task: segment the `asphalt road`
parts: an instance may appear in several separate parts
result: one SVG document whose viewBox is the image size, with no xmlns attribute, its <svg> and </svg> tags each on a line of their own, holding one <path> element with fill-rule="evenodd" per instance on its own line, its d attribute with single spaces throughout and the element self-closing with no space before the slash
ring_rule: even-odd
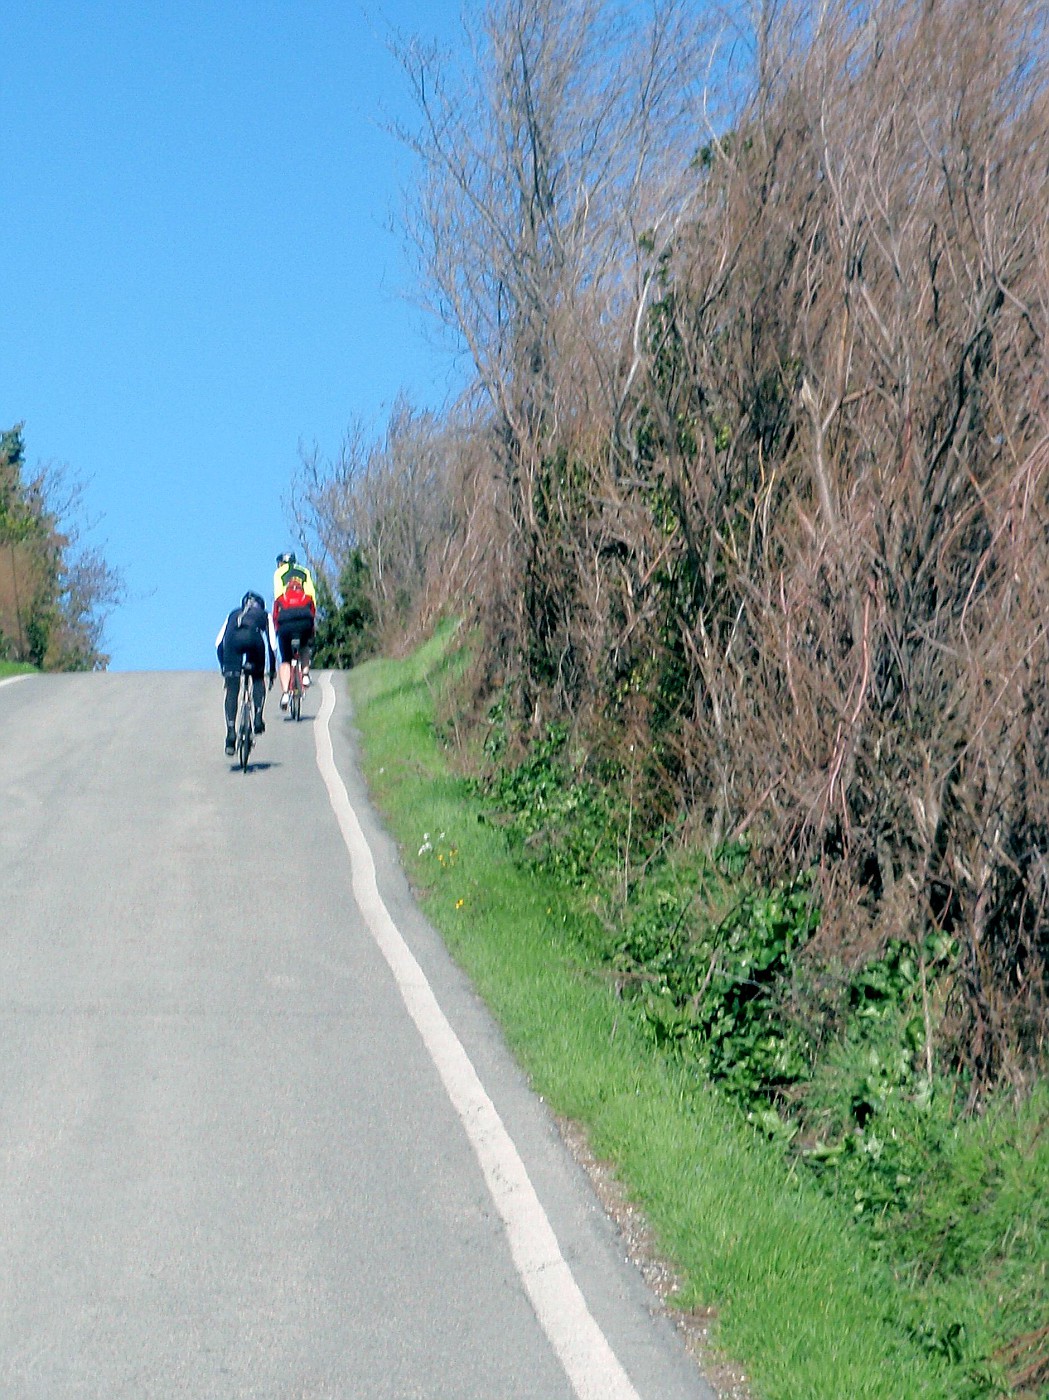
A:
<svg viewBox="0 0 1049 1400">
<path fill-rule="evenodd" d="M 0 1398 L 24 1400 L 265 1397 L 280 1400 L 710 1400 L 711 1394 L 633 1267 L 546 1113 L 513 1065 L 486 1013 L 413 903 L 389 841 L 368 806 L 356 769 L 347 702 L 338 676 L 312 688 L 301 724 L 283 722 L 273 699 L 247 775 L 222 755 L 221 685 L 215 674 L 40 675 L 0 687 Z"/>
</svg>

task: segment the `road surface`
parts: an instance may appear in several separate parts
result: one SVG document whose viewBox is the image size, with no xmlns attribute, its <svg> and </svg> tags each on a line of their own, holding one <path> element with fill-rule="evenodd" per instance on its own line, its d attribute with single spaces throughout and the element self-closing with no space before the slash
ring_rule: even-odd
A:
<svg viewBox="0 0 1049 1400">
<path fill-rule="evenodd" d="M 284 722 L 273 700 L 246 775 L 222 755 L 221 685 L 216 675 L 126 673 L 35 677 L 0 684 L 0 1389 L 3 1400 L 255 1398 L 296 1400 L 710 1400 L 711 1394 L 631 1264 L 541 1104 L 529 1091 L 482 1007 L 411 900 L 391 844 L 369 808 L 357 773 L 342 679 L 326 676 L 308 694 L 301 724 Z"/>
</svg>

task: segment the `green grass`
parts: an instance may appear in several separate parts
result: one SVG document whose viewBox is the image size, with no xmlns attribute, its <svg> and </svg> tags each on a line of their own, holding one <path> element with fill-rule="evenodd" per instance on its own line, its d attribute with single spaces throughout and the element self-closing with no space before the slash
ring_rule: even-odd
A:
<svg viewBox="0 0 1049 1400">
<path fill-rule="evenodd" d="M 4 660 L 0 660 L 0 679 L 19 674 L 26 674 L 35 672 L 36 668 L 28 664 L 15 662 Z"/>
<path fill-rule="evenodd" d="M 887 1270 L 858 1245 L 843 1210 L 806 1181 L 789 1178 L 780 1155 L 744 1124 L 739 1113 L 684 1070 L 653 1055 L 598 963 L 595 930 L 559 886 L 516 865 L 501 831 L 488 824 L 468 784 L 454 775 L 435 735 L 432 700 L 453 667 L 444 632 L 404 662 L 374 661 L 351 672 L 350 685 L 372 794 L 402 847 L 406 869 L 430 918 L 495 1014 L 516 1057 L 555 1111 L 584 1124 L 593 1150 L 613 1162 L 631 1198 L 643 1209 L 665 1252 L 686 1279 L 682 1305 L 717 1309 L 719 1345 L 744 1364 L 762 1400 L 851 1400 L 855 1397 L 953 1397 L 962 1393 L 949 1363 L 923 1353 L 906 1332 L 900 1295 Z"/>
</svg>

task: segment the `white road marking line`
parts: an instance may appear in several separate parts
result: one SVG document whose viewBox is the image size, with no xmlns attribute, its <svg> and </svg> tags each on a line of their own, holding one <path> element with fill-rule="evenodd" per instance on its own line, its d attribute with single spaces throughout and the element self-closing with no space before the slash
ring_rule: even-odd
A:
<svg viewBox="0 0 1049 1400">
<path fill-rule="evenodd" d="M 22 673 L 17 675 L 11 676 L 0 680 L 0 689 L 4 686 L 28 679 L 32 673 Z"/>
<path fill-rule="evenodd" d="M 393 975 L 408 1012 L 418 1028 L 477 1157 L 497 1211 L 504 1222 L 513 1258 L 539 1321 L 559 1359 L 579 1400 L 641 1400 L 592 1314 L 560 1250 L 557 1239 L 514 1144 L 463 1047 L 443 1013 L 423 971 L 408 948 L 378 891 L 373 857 L 334 761 L 329 722 L 335 707 L 335 691 L 330 675 L 323 675 L 323 702 L 314 728 L 317 762 L 351 860 L 352 886 L 358 906 Z"/>
</svg>

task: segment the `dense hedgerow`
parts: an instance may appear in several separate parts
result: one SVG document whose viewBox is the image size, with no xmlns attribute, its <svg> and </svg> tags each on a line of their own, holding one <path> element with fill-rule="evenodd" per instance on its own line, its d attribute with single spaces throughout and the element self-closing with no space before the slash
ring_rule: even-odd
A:
<svg viewBox="0 0 1049 1400">
<path fill-rule="evenodd" d="M 805 1174 L 853 1216 L 859 1241 L 889 1264 L 897 1276 L 913 1336 L 923 1347 L 958 1364 L 972 1397 L 1034 1392 L 1049 1376 L 1049 1230 L 1049 1101 L 1043 1088 L 1018 1102 L 1005 1092 L 990 1097 L 980 1118 L 968 1114 L 969 1075 L 941 1061 L 935 1043 L 958 953 L 948 936 L 930 933 L 917 945 L 896 939 L 858 965 L 829 967 L 813 946 L 821 923 L 818 893 L 810 878 L 764 888 L 746 843 L 725 846 L 709 858 L 635 828 L 634 875 L 624 879 L 625 838 L 632 821 L 623 791 L 573 766 L 568 731 L 554 726 L 515 763 L 506 755 L 503 707 L 496 706 L 489 736 L 487 778 L 477 781 L 490 821 L 500 823 L 519 858 L 562 880 L 586 918 L 594 947 L 653 1049 L 721 1089 L 758 1132 L 780 1146 L 787 1169 Z"/>
</svg>

